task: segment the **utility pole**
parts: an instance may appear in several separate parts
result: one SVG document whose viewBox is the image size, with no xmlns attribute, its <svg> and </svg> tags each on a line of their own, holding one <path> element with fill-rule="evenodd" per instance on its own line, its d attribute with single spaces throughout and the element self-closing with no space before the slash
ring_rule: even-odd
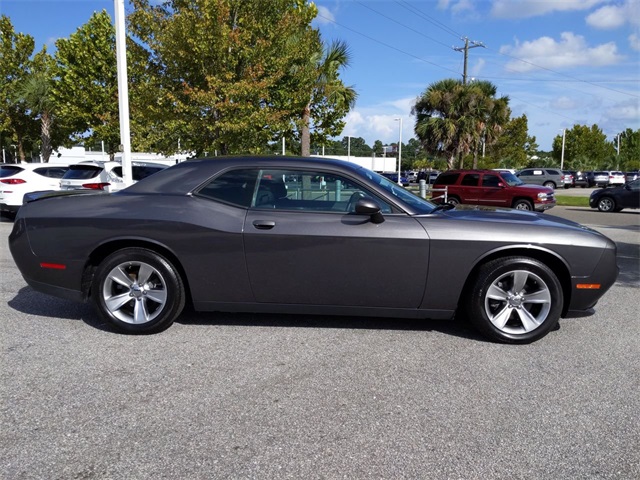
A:
<svg viewBox="0 0 640 480">
<path fill-rule="evenodd" d="M 470 42 L 468 38 L 464 37 L 465 44 L 464 47 L 453 47 L 454 50 L 460 52 L 464 52 L 464 59 L 463 80 L 463 84 L 467 84 L 467 73 L 468 53 L 469 48 L 475 48 L 479 47 L 486 48 L 482 42 L 472 41 Z"/>
</svg>

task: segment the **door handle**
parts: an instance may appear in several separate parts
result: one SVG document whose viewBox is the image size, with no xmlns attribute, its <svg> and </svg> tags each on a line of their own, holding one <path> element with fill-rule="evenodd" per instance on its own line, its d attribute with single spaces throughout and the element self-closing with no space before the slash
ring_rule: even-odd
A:
<svg viewBox="0 0 640 480">
<path fill-rule="evenodd" d="M 271 229 L 277 224 L 273 221 L 259 220 L 254 220 L 252 223 L 255 228 L 258 229 L 266 230 Z"/>
</svg>

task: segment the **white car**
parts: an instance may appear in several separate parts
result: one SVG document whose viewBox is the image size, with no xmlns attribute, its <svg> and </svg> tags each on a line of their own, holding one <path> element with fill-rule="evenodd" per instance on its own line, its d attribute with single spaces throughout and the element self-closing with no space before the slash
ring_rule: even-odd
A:
<svg viewBox="0 0 640 480">
<path fill-rule="evenodd" d="M 68 165 L 62 164 L 36 163 L 21 163 L 19 164 L 0 164 L 0 211 L 15 214 L 23 202 L 23 196 L 27 193 L 45 190 L 60 190 L 60 180 L 69 168 Z"/>
<path fill-rule="evenodd" d="M 68 170 L 60 180 L 59 184 L 62 190 L 92 189 L 113 192 L 126 188 L 122 175 L 122 163 L 113 161 L 98 162 L 83 162 L 76 164 L 70 165 Z M 167 165 L 157 163 L 141 162 L 132 162 L 132 174 L 134 182 L 138 181 L 167 167 Z"/>
<path fill-rule="evenodd" d="M 620 185 L 624 185 L 626 182 L 626 178 L 624 172 L 618 171 L 610 171 L 608 172 L 609 176 L 609 186 Z"/>
</svg>

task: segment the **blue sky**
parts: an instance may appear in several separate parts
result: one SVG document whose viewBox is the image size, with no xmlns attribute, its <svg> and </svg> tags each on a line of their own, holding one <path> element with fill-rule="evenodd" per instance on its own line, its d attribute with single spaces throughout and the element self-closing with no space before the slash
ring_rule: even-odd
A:
<svg viewBox="0 0 640 480">
<path fill-rule="evenodd" d="M 313 22 L 327 42 L 336 39 L 344 40 L 351 47 L 352 65 L 341 74 L 346 84 L 354 86 L 359 95 L 355 109 L 348 116 L 344 136 L 364 137 L 371 145 L 377 138 L 386 143 L 397 141 L 400 133 L 398 118 L 402 118 L 403 142 L 412 136 L 415 119 L 410 113 L 412 105 L 429 84 L 444 78 L 462 78 L 463 54 L 452 48 L 464 46 L 464 36 L 485 46 L 469 49 L 468 77 L 489 80 L 498 87 L 499 95 L 509 95 L 514 117 L 525 113 L 529 120 L 529 130 L 543 150 L 550 149 L 554 136 L 575 124 L 588 125 L 597 124 L 611 139 L 624 128 L 640 129 L 640 0 L 318 0 L 319 17 Z M 89 19 L 93 11 L 105 9 L 113 15 L 114 0 L 0 0 L 0 12 L 10 17 L 16 30 L 33 35 L 39 50 L 44 43 L 52 47 L 55 39 L 68 36 Z"/>
</svg>

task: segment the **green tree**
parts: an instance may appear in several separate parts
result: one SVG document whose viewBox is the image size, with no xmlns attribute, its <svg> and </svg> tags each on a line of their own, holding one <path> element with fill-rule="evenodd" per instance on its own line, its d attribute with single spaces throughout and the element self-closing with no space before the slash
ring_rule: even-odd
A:
<svg viewBox="0 0 640 480">
<path fill-rule="evenodd" d="M 105 142 L 106 149 L 112 157 L 117 150 L 120 142 L 119 109 L 117 83 L 117 72 L 115 42 L 115 30 L 109 15 L 105 10 L 92 14 L 88 22 L 80 27 L 69 38 L 57 40 L 55 53 L 57 80 L 54 85 L 53 96 L 58 108 L 58 113 L 73 132 L 73 140 L 91 143 Z"/>
<path fill-rule="evenodd" d="M 491 157 L 501 168 L 510 168 L 519 169 L 524 168 L 537 149 L 536 138 L 528 135 L 528 120 L 526 115 L 510 119 L 505 126 L 502 134 L 493 145 L 487 148 L 487 155 Z"/>
<path fill-rule="evenodd" d="M 137 43 L 134 54 L 136 58 L 146 57 L 146 70 L 139 73 L 138 109 L 142 112 L 146 125 L 141 122 L 140 133 L 149 149 L 167 153 L 174 152 L 179 139 L 183 149 L 197 153 L 217 151 L 221 153 L 260 152 L 292 130 L 308 98 L 308 89 L 311 82 L 311 69 L 304 68 L 312 54 L 319 49 L 319 35 L 309 24 L 317 12 L 317 7 L 302 0 L 201 0 L 197 1 L 169 0 L 160 4 L 146 0 L 133 0 L 134 11 L 128 17 L 131 31 Z"/>
<path fill-rule="evenodd" d="M 20 101 L 19 89 L 27 79 L 31 70 L 31 57 L 34 51 L 35 44 L 32 36 L 20 33 L 16 33 L 10 19 L 4 15 L 0 15 L 0 130 L 9 134 L 12 144 L 16 146 L 16 152 L 21 161 L 26 161 L 26 151 L 31 150 L 30 141 L 37 130 L 37 122 L 29 113 L 28 108 L 24 102 Z"/>
<path fill-rule="evenodd" d="M 616 135 L 615 146 L 617 148 L 619 142 L 619 154 L 617 155 L 616 162 L 619 168 L 626 171 L 636 170 L 640 169 L 640 129 L 634 131 L 628 128 Z"/>
<path fill-rule="evenodd" d="M 499 137 L 504 123 L 509 119 L 508 97 L 494 98 L 496 88 L 488 82 L 474 82 L 467 85 L 456 79 L 446 79 L 431 84 L 418 99 L 412 110 L 416 116 L 415 133 L 428 153 L 446 156 L 449 168 L 453 168 L 456 159 L 477 150 L 483 137 L 487 143 L 491 143 Z"/>
<path fill-rule="evenodd" d="M 17 91 L 17 98 L 26 105 L 32 116 L 40 122 L 40 154 L 43 162 L 48 162 L 53 149 L 63 143 L 65 135 L 59 125 L 55 129 L 54 124 L 56 106 L 53 94 L 53 79 L 55 63 L 53 59 L 46 51 L 46 46 L 34 58 L 32 62 L 32 71 Z"/>
<path fill-rule="evenodd" d="M 313 81 L 308 101 L 303 108 L 301 130 L 302 156 L 310 156 L 311 130 L 313 130 L 313 142 L 323 144 L 327 138 L 338 135 L 342 130 L 344 126 L 343 118 L 355 104 L 357 94 L 352 86 L 345 86 L 339 77 L 340 70 L 345 68 L 349 65 L 350 59 L 349 51 L 345 42 L 335 41 L 323 49 L 317 51 L 310 60 Z"/>
<path fill-rule="evenodd" d="M 606 167 L 615 168 L 612 161 L 615 155 L 615 149 L 612 143 L 607 140 L 606 136 L 598 126 L 594 124 L 590 127 L 582 125 L 574 125 L 571 130 L 566 130 L 565 135 L 564 157 L 563 166 L 564 169 L 573 169 L 581 163 L 584 164 L 585 159 L 596 168 L 602 168 Z M 553 139 L 552 150 L 552 156 L 556 163 L 556 167 L 560 165 L 562 157 L 562 135 L 558 135 Z"/>
</svg>

